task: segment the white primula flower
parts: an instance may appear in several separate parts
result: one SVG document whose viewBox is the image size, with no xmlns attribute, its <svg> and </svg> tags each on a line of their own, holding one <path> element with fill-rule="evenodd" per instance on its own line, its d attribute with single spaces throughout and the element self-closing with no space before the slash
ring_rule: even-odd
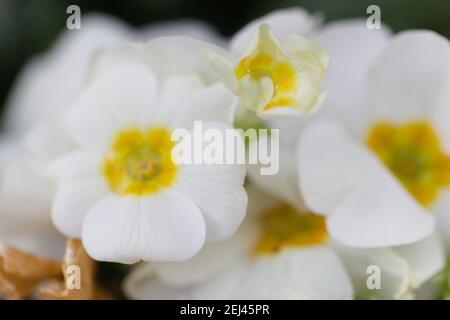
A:
<svg viewBox="0 0 450 320">
<path fill-rule="evenodd" d="M 203 127 L 227 128 L 233 119 L 236 100 L 221 84 L 205 86 L 198 77 L 185 75 L 159 81 L 150 68 L 143 65 L 130 63 L 121 65 L 95 78 L 86 89 L 65 117 L 68 133 L 79 148 L 57 161 L 53 168 L 59 180 L 58 190 L 54 200 L 52 213 L 54 222 L 59 230 L 68 236 L 81 238 L 88 253 L 97 260 L 133 263 L 140 260 L 153 261 L 176 261 L 188 259 L 197 253 L 205 242 L 218 241 L 227 238 L 237 229 L 245 214 L 247 199 L 243 183 L 246 169 L 241 165 L 176 164 L 170 155 L 175 144 L 171 139 L 171 131 L 178 128 L 191 129 L 195 120 L 203 120 Z"/>
<path fill-rule="evenodd" d="M 83 26 L 81 30 L 65 32 L 60 36 L 50 50 L 31 60 L 20 73 L 7 102 L 6 109 L 5 127 L 9 137 L 4 136 L 5 144 L 0 147 L 0 157 L 7 156 L 2 163 L 0 175 L 0 240 L 7 244 L 14 245 L 41 256 L 60 258 L 63 254 L 65 245 L 63 237 L 52 225 L 50 212 L 54 186 L 47 181 L 44 173 L 49 161 L 72 147 L 72 143 L 65 134 L 61 116 L 80 93 L 88 75 L 91 56 L 99 49 L 131 40 L 152 38 L 158 35 L 181 34 L 190 35 L 197 38 L 211 40 L 216 39 L 216 35 L 207 25 L 193 21 L 174 21 L 169 23 L 152 25 L 136 30 L 114 18 L 103 15 L 83 14 Z"/>
<path fill-rule="evenodd" d="M 50 209 L 54 188 L 45 178 L 44 169 L 50 159 L 68 148 L 69 143 L 63 132 L 58 116 L 73 100 L 81 89 L 81 85 L 84 80 L 90 55 L 98 48 L 122 41 L 131 36 L 131 31 L 123 24 L 112 18 L 94 15 L 85 17 L 83 29 L 76 32 L 64 32 L 49 51 L 31 60 L 20 73 L 7 101 L 5 123 L 6 133 L 3 138 L 7 140 L 9 145 L 15 145 L 13 153 L 10 148 L 2 148 L 2 153 L 9 153 L 8 159 L 3 163 L 0 181 L 0 240 L 6 244 L 13 245 L 43 257 L 61 258 L 65 245 L 63 237 L 54 227 L 51 221 Z"/>
<path fill-rule="evenodd" d="M 250 166 L 250 176 L 258 185 L 301 208 L 305 200 L 310 210 L 327 217 L 327 227 L 353 278 L 357 295 L 369 294 L 387 298 L 408 296 L 411 290 L 419 286 L 442 268 L 444 261 L 443 249 L 435 234 L 431 235 L 435 224 L 427 209 L 420 205 L 382 164 L 375 155 L 353 141 L 349 135 L 352 131 L 358 133 L 365 144 L 365 139 L 361 133 L 365 123 L 363 115 L 377 110 L 365 96 L 366 78 L 374 82 L 373 73 L 368 73 L 369 67 L 379 55 L 389 42 L 389 31 L 384 25 L 381 30 L 373 31 L 368 30 L 364 21 L 352 20 L 331 23 L 311 31 L 310 38 L 328 49 L 333 59 L 324 81 L 328 94 L 326 103 L 315 116 L 299 119 L 266 121 L 266 126 L 280 129 L 280 172 L 273 178 L 260 175 Z M 402 87 L 410 86 L 408 79 L 426 84 L 421 92 L 428 87 L 443 88 L 445 81 L 441 74 L 447 72 L 448 60 L 447 45 L 439 37 L 428 32 L 427 39 L 417 38 L 417 46 L 422 46 L 421 50 L 406 46 L 402 54 L 409 59 L 397 57 L 399 66 L 404 65 L 404 60 L 415 66 L 424 60 L 430 63 L 436 60 L 422 50 L 437 50 L 436 57 L 442 73 L 435 72 L 435 83 L 422 82 L 424 76 L 410 75 L 414 67 L 407 72 L 396 69 L 396 63 L 391 61 L 389 66 L 391 73 L 383 80 L 384 88 L 392 90 L 388 96 L 376 91 L 371 101 L 392 97 L 392 91 L 408 100 L 412 96 L 404 90 L 397 91 L 391 79 L 395 79 Z M 366 282 L 367 277 L 366 268 L 372 264 L 380 265 L 383 277 L 381 290 L 371 291 L 367 289 Z M 293 33 L 295 29 L 286 28 L 292 15 L 289 11 L 280 11 L 260 19 L 261 22 L 278 20 L 283 22 L 278 28 L 286 33 Z M 386 104 L 386 110 L 397 112 L 402 105 L 414 107 L 415 103 Z M 241 121 L 250 126 L 256 120 L 247 114 Z M 316 123 L 322 118 L 332 119 L 340 124 Z M 296 149 L 299 135 L 301 137 L 298 159 L 291 153 Z M 295 174 L 298 160 L 299 161 L 300 185 Z M 418 71 L 425 75 L 438 70 L 431 67 L 426 71 Z M 436 94 L 435 101 L 442 100 L 444 91 Z M 294 198 L 299 188 L 304 199 Z M 277 23 L 272 22 L 273 29 L 277 30 Z M 346 126 L 349 131 L 342 130 L 339 126 Z"/>
<path fill-rule="evenodd" d="M 253 22 L 244 28 L 231 41 L 231 55 L 236 58 L 229 59 L 211 50 L 209 52 L 209 59 L 211 64 L 223 79 L 228 88 L 240 97 L 242 105 L 263 118 L 303 114 L 314 111 L 323 103 L 325 96 L 325 91 L 321 89 L 321 82 L 327 69 L 330 57 L 323 47 L 300 36 L 299 34 L 312 28 L 313 20 L 307 21 L 305 11 L 298 10 L 291 12 L 285 12 L 289 21 L 299 21 L 291 26 L 291 33 L 286 32 L 289 27 L 276 15 Z M 248 39 L 250 32 L 254 34 L 252 39 Z M 247 47 L 245 51 L 242 46 L 245 41 Z M 272 32 L 272 24 L 278 27 Z M 275 35 L 279 35 L 280 43 Z M 296 25 L 300 28 L 295 30 Z"/>
<path fill-rule="evenodd" d="M 187 262 L 154 264 L 148 263 L 138 265 L 124 282 L 124 289 L 128 297 L 136 299 L 308 299 L 351 299 L 353 295 L 351 282 L 339 258 L 330 245 L 330 240 L 325 227 L 324 218 L 305 211 L 299 211 L 289 204 L 276 201 L 269 195 L 249 186 L 249 212 L 245 221 L 237 233 L 231 238 L 221 243 L 207 246 L 196 256 Z"/>
<path fill-rule="evenodd" d="M 12 132 L 21 134 L 25 133 L 27 147 L 34 153 L 47 158 L 55 156 L 71 147 L 61 128 L 60 116 L 71 104 L 81 91 L 89 75 L 89 68 L 93 57 L 98 51 L 132 41 L 144 41 L 163 35 L 183 35 L 215 42 L 221 41 L 213 29 L 206 24 L 190 20 L 173 21 L 164 23 L 151 24 L 140 29 L 134 29 L 117 19 L 106 15 L 88 14 L 83 17 L 83 29 L 62 33 L 50 51 L 31 60 L 20 73 L 6 104 L 7 113 L 4 121 L 6 129 Z"/>
<path fill-rule="evenodd" d="M 358 95 L 351 101 L 352 92 L 348 92 L 348 107 L 355 111 L 344 121 L 316 119 L 302 132 L 299 147 L 300 186 L 306 202 L 311 209 L 327 216 L 327 226 L 338 241 L 348 246 L 371 249 L 365 261 L 378 260 L 372 252 L 383 246 L 396 246 L 391 249 L 402 254 L 410 264 L 411 274 L 404 287 L 417 288 L 445 265 L 443 253 L 435 235 L 428 236 L 433 231 L 436 220 L 439 228 L 448 233 L 450 229 L 448 222 L 450 174 L 450 138 L 448 130 L 450 80 L 450 49 L 448 40 L 431 32 L 423 31 L 403 32 L 393 38 L 371 66 L 366 78 L 367 94 L 365 99 Z M 353 258 L 351 265 L 356 266 Z M 353 256 L 343 251 L 346 256 Z M 392 264 L 386 268 L 394 268 Z"/>
</svg>

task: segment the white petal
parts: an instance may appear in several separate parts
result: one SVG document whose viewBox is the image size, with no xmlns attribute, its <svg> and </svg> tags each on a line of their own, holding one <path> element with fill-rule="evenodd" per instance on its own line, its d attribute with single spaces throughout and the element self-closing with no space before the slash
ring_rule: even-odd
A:
<svg viewBox="0 0 450 320">
<path fill-rule="evenodd" d="M 249 222 L 243 224 L 235 234 L 230 238 L 221 242 L 207 245 L 193 258 L 185 262 L 179 263 L 162 263 L 153 265 L 154 273 L 166 284 L 179 287 L 194 286 L 213 277 L 217 277 L 239 261 L 245 259 L 248 255 L 252 245 L 258 234 L 258 229 L 256 224 Z"/>
<path fill-rule="evenodd" d="M 232 95 L 223 85 L 218 83 L 202 89 L 195 95 L 192 108 L 190 111 L 190 118 L 193 120 L 198 120 L 214 122 L 221 122 L 227 124 L 232 125 L 234 121 L 237 104 L 237 98 Z"/>
<path fill-rule="evenodd" d="M 244 278 L 238 292 L 236 294 L 238 299 L 348 299 L 352 298 L 352 289 L 350 281 L 338 257 L 328 247 L 313 247 L 307 248 L 285 250 L 278 255 L 258 258 L 251 265 L 248 273 Z"/>
<path fill-rule="evenodd" d="M 333 22 L 326 24 L 323 29 L 316 33 L 312 38 L 316 42 L 322 45 L 329 53 L 331 57 L 331 62 L 325 75 L 322 85 L 328 92 L 324 107 L 318 112 L 321 114 L 327 114 L 335 118 L 346 122 L 347 125 L 357 126 L 360 119 L 362 110 L 365 106 L 362 100 L 363 96 L 366 77 L 369 67 L 380 52 L 387 45 L 390 34 L 390 29 L 385 25 L 379 30 L 368 30 L 365 20 L 356 19 Z"/>
<path fill-rule="evenodd" d="M 230 47 L 232 51 L 240 55 L 245 51 L 258 27 L 260 24 L 265 23 L 269 25 L 278 38 L 283 38 L 287 35 L 293 33 L 303 35 L 310 33 L 318 23 L 317 19 L 309 15 L 309 13 L 300 8 L 291 8 L 289 9 L 278 10 L 252 21 L 242 28 L 231 40 L 231 45 Z"/>
<path fill-rule="evenodd" d="M 266 105 L 271 101 L 273 95 L 274 89 L 273 83 L 271 78 L 265 76 L 259 79 L 255 79 L 250 75 L 246 75 L 240 79 L 238 83 L 238 91 L 243 105 L 248 109 L 253 111 L 257 113 L 261 113 Z"/>
<path fill-rule="evenodd" d="M 248 174 L 250 179 L 257 185 L 265 191 L 275 196 L 279 199 L 286 201 L 300 209 L 304 209 L 305 207 L 304 202 L 300 193 L 298 182 L 297 165 L 296 155 L 293 147 L 282 143 L 280 146 L 279 155 L 274 156 L 278 156 L 279 166 L 279 171 L 273 175 L 261 175 L 261 164 L 248 166 Z M 252 144 L 264 145 L 266 139 L 261 137 L 256 141 L 252 142 Z M 280 135 L 287 132 L 280 129 Z"/>
<path fill-rule="evenodd" d="M 125 44 L 111 49 L 99 51 L 92 64 L 90 72 L 92 78 L 100 76 L 117 65 L 125 63 L 138 63 L 152 70 L 160 80 L 176 75 L 194 73 L 200 75 L 202 79 L 208 83 L 218 82 L 219 78 L 217 74 L 206 61 L 208 49 L 218 53 L 225 57 L 231 56 L 226 50 L 207 42 L 191 38 L 179 36 L 167 36 L 153 39 L 145 44 Z"/>
<path fill-rule="evenodd" d="M 107 196 L 98 202 L 88 213 L 83 224 L 82 239 L 88 253 L 96 260 L 126 263 L 134 263 L 140 260 L 159 262 L 166 261 L 182 261 L 192 257 L 202 248 L 205 238 L 205 223 L 201 213 L 197 206 L 188 199 L 169 190 L 165 190 L 149 197 L 122 197 L 114 195 Z"/>
<path fill-rule="evenodd" d="M 340 260 L 334 251 L 329 246 L 319 246 L 317 247 L 306 248 L 302 250 L 292 250 L 292 252 L 288 252 L 291 265 L 291 270 L 290 274 L 296 288 L 296 296 L 308 299 L 349 299 L 353 298 L 353 288 L 349 277 Z"/>
<path fill-rule="evenodd" d="M 279 254 L 281 255 L 261 257 L 254 260 L 250 260 L 248 270 L 241 280 L 238 290 L 234 291 L 231 299 L 257 300 L 266 299 L 274 300 L 285 299 L 294 299 L 294 291 L 292 287 L 293 280 L 290 273 L 290 268 L 291 266 L 286 256 Z"/>
<path fill-rule="evenodd" d="M 408 262 L 411 272 L 410 280 L 412 288 L 417 288 L 443 269 L 445 264 L 445 250 L 436 232 L 430 236 L 418 242 L 403 246 L 396 247 L 392 248 L 404 259 Z"/>
<path fill-rule="evenodd" d="M 397 35 L 378 57 L 370 69 L 368 76 L 368 91 L 370 104 L 368 111 L 372 120 L 385 119 L 401 122 L 426 118 L 436 105 L 437 100 L 450 70 L 450 42 L 442 36 L 430 31 L 407 31 Z"/>
<path fill-rule="evenodd" d="M 435 107 L 431 112 L 431 120 L 434 125 L 434 128 L 437 130 L 441 145 L 443 147 L 447 154 L 450 154 L 450 127 L 448 123 L 448 119 L 450 119 L 450 109 L 449 105 L 450 99 L 450 67 L 446 78 L 441 85 L 441 91 L 438 97 L 436 102 Z"/>
<path fill-rule="evenodd" d="M 0 224 L 6 227 L 17 226 L 34 226 L 37 230 L 43 226 L 47 227 L 51 224 L 50 215 L 50 205 L 53 193 L 53 188 L 44 178 L 43 174 L 38 170 L 43 170 L 39 166 L 35 167 L 31 156 L 27 151 L 20 150 L 9 159 L 4 162 L 2 168 L 3 172 L 0 187 Z"/>
<path fill-rule="evenodd" d="M 217 276 L 192 286 L 172 286 L 166 283 L 153 274 L 152 266 L 146 265 L 139 267 L 135 270 L 125 279 L 124 290 L 127 296 L 136 299 L 154 299 L 158 300 L 165 299 L 187 299 L 192 300 L 196 299 L 205 300 L 217 300 L 232 299 L 237 291 L 242 280 L 246 276 L 247 267 L 247 263 L 238 263 Z"/>
<path fill-rule="evenodd" d="M 48 53 L 30 61 L 20 73 L 8 100 L 6 108 L 7 112 L 5 124 L 10 129 L 20 132 L 30 127 L 36 120 L 44 118 L 48 115 L 53 115 L 62 111 L 73 102 L 81 90 L 91 56 L 96 49 L 121 42 L 132 37 L 131 32 L 126 25 L 117 19 L 107 15 L 91 14 L 83 15 L 82 30 L 64 32 L 57 40 Z"/>
<path fill-rule="evenodd" d="M 203 214 L 206 224 L 206 233 L 208 242 L 213 242 L 223 240 L 231 236 L 236 230 L 242 221 L 246 213 L 247 203 L 247 195 L 243 185 L 245 174 L 245 166 L 241 165 L 188 165 L 184 166 L 180 172 L 178 181 L 174 188 L 197 204 Z"/>
<path fill-rule="evenodd" d="M 97 177 L 87 177 L 63 182 L 59 187 L 54 197 L 51 213 L 52 215 L 53 222 L 59 231 L 69 237 L 73 237 L 80 238 L 82 230 L 83 222 L 87 213 L 101 197 L 107 195 L 109 191 L 103 178 Z"/>
<path fill-rule="evenodd" d="M 156 123 L 163 124 L 170 122 L 173 128 L 179 128 L 183 125 L 186 125 L 183 118 L 189 115 L 188 109 L 192 108 L 195 93 L 204 88 L 204 84 L 201 78 L 197 75 L 177 75 L 179 76 L 174 76 L 167 79 L 163 82 L 157 107 L 152 120 Z M 173 117 L 174 113 L 178 115 L 181 113 L 183 117 Z M 181 103 L 184 107 L 179 107 Z"/>
<path fill-rule="evenodd" d="M 157 85 L 156 80 L 150 71 L 141 66 L 131 64 L 126 66 L 119 66 L 92 82 L 80 98 L 66 115 L 66 121 L 69 134 L 78 144 L 97 150 L 109 146 L 112 136 L 117 128 L 148 125 L 157 100 Z"/>
<path fill-rule="evenodd" d="M 409 278 L 410 275 L 408 263 L 399 255 L 389 248 L 369 249 L 357 249 L 336 245 L 339 254 L 352 280 L 354 287 L 356 297 L 360 297 L 364 298 L 371 297 L 375 297 L 387 299 L 401 298 L 408 294 L 411 289 Z M 371 275 L 376 276 L 371 266 L 379 267 L 380 273 L 380 289 L 373 288 L 369 290 L 368 282 L 373 285 Z"/>
<path fill-rule="evenodd" d="M 214 69 L 220 78 L 222 79 L 223 83 L 232 93 L 237 94 L 237 80 L 234 71 L 233 61 L 230 59 L 212 50 L 206 50 L 206 57 L 210 66 Z"/>
<path fill-rule="evenodd" d="M 404 188 L 376 158 L 377 157 L 351 139 L 341 127 L 331 122 L 318 122 L 306 128 L 301 137 L 299 145 L 299 166 L 301 191 L 308 206 L 314 211 L 328 216 L 327 225 L 329 232 L 335 239 L 348 246 L 365 248 L 407 244 L 423 239 L 434 230 L 434 220 L 426 210 L 414 200 Z"/>
<path fill-rule="evenodd" d="M 441 235 L 447 247 L 450 246 L 450 190 L 444 190 L 439 196 L 436 202 L 433 204 L 432 211 L 436 218 L 437 222 L 437 228 Z"/>
<path fill-rule="evenodd" d="M 64 124 L 63 118 L 60 114 L 56 116 L 49 116 L 45 119 L 40 120 L 26 132 L 24 143 L 27 150 L 28 150 L 43 163 L 47 163 L 56 157 L 61 155 L 74 147 L 73 143 L 67 134 Z"/>
<path fill-rule="evenodd" d="M 175 20 L 151 23 L 152 24 L 140 29 L 141 38 L 146 39 L 168 36 L 183 36 L 214 43 L 222 45 L 225 41 L 213 26 L 201 20 L 189 19 L 177 19 Z"/>
<path fill-rule="evenodd" d="M 98 175 L 101 171 L 100 160 L 101 159 L 99 155 L 93 153 L 89 153 L 81 150 L 76 150 L 67 153 L 53 161 L 47 169 L 50 177 L 56 178 L 60 180 L 79 178 L 93 177 Z"/>
<path fill-rule="evenodd" d="M 321 67 L 322 71 L 327 70 L 329 64 L 330 56 L 327 50 L 323 47 L 317 43 L 311 41 L 304 37 L 300 36 L 296 34 L 289 34 L 283 41 L 283 48 L 286 53 L 290 55 L 296 55 L 300 54 L 304 52 L 308 52 L 312 56 L 318 59 L 319 63 L 316 65 Z"/>
<path fill-rule="evenodd" d="M 153 119 L 154 123 L 161 123 L 166 124 L 172 128 L 186 128 L 190 129 L 194 121 L 213 121 L 222 122 L 230 124 L 233 122 L 236 108 L 237 100 L 228 90 L 218 83 L 205 87 L 198 77 L 185 76 L 183 77 L 173 77 L 166 81 L 161 94 L 161 98 Z"/>
<path fill-rule="evenodd" d="M 131 299 L 144 300 L 169 300 L 182 299 L 188 295 L 184 292 L 184 288 L 176 287 L 172 287 L 166 284 L 157 278 L 154 273 L 153 266 L 151 263 L 143 263 L 136 266 L 127 276 L 121 285 L 126 296 Z"/>
</svg>

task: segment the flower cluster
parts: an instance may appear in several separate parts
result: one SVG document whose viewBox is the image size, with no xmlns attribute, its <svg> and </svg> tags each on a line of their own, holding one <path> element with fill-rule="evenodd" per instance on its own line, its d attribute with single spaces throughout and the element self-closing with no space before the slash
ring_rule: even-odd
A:
<svg viewBox="0 0 450 320">
<path fill-rule="evenodd" d="M 0 146 L 0 293 L 10 298 L 37 297 L 64 299 L 111 297 L 94 280 L 95 261 L 133 265 L 121 285 L 127 298 L 144 299 L 328 299 L 436 297 L 445 294 L 438 280 L 448 275 L 443 273 L 450 236 L 450 41 L 430 31 L 408 31 L 393 35 L 386 25 L 378 30 L 369 30 L 364 21 L 352 20 L 324 24 L 299 7 L 269 13 L 247 25 L 229 40 L 219 37 L 210 27 L 194 22 L 146 28 L 137 31 L 106 16 L 92 16 L 85 19 L 82 32 L 64 34 L 48 54 L 30 62 L 19 77 L 7 103 L 6 132 Z M 244 164 L 179 163 L 173 156 L 178 143 L 171 138 L 177 128 L 193 132 L 196 121 L 215 132 L 251 128 L 278 129 L 280 170 L 274 175 L 261 175 L 262 163 Z M 82 294 L 74 294 L 60 282 L 71 263 L 87 270 Z M 265 137 L 240 140 L 250 151 Z M 369 286 L 372 267 L 379 271 L 376 286 Z M 62 273 L 57 269 L 65 251 Z"/>
</svg>

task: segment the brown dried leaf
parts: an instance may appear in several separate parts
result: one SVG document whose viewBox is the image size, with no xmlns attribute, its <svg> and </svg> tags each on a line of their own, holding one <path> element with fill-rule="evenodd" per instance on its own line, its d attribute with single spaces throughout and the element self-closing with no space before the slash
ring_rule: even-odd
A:
<svg viewBox="0 0 450 320">
<path fill-rule="evenodd" d="M 49 299 L 68 300 L 107 299 L 111 298 L 107 293 L 98 288 L 95 282 L 95 277 L 96 265 L 94 260 L 88 256 L 80 240 L 76 239 L 68 239 L 67 243 L 65 256 L 61 267 L 64 275 L 64 281 L 51 280 L 41 285 L 38 291 L 38 297 Z"/>
<path fill-rule="evenodd" d="M 22 299 L 30 295 L 33 289 L 42 281 L 46 279 L 61 278 L 60 262 L 49 259 L 45 259 L 37 257 L 32 254 L 13 247 L 0 244 L 0 293 L 8 299 Z"/>
</svg>

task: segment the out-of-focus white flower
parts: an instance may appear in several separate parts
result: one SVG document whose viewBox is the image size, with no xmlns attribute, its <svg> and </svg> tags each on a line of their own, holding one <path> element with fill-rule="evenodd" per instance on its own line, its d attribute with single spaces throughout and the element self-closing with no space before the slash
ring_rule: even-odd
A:
<svg viewBox="0 0 450 320">
<path fill-rule="evenodd" d="M 300 183 L 306 201 L 311 209 L 329 215 L 328 226 L 340 242 L 349 245 L 372 248 L 388 243 L 397 244 L 412 263 L 411 287 L 416 288 L 445 265 L 441 249 L 436 248 L 436 235 L 421 240 L 433 228 L 435 219 L 439 230 L 448 235 L 450 229 L 448 215 L 450 208 L 449 194 L 450 179 L 450 139 L 448 127 L 450 80 L 450 48 L 448 40 L 434 33 L 425 31 L 403 32 L 392 39 L 372 65 L 367 75 L 367 98 L 354 101 L 351 105 L 359 116 L 357 124 L 350 118 L 345 122 L 318 121 L 310 125 L 302 135 L 299 146 Z M 372 250 L 365 260 L 374 261 Z M 395 271 L 392 263 L 385 268 Z M 420 240 L 417 244 L 405 245 L 415 240 Z M 354 131 L 353 137 L 350 130 L 344 129 L 345 125 Z M 417 246 L 423 249 L 418 251 Z"/>
<path fill-rule="evenodd" d="M 246 220 L 238 231 L 232 238 L 221 243 L 207 246 L 196 256 L 188 262 L 155 264 L 147 263 L 137 266 L 124 282 L 124 289 L 129 298 L 142 299 L 349 299 L 353 297 L 351 282 L 342 264 L 330 244 L 323 217 L 305 212 L 300 212 L 289 204 L 282 203 L 251 185 L 249 189 L 249 211 Z"/>
<path fill-rule="evenodd" d="M 328 49 L 333 59 L 323 83 L 329 93 L 324 106 L 312 117 L 297 119 L 271 120 L 266 122 L 266 126 L 280 129 L 280 172 L 274 178 L 260 175 L 250 167 L 250 177 L 260 186 L 301 208 L 306 203 L 311 210 L 327 217 L 327 228 L 353 279 L 357 296 L 367 294 L 390 298 L 406 296 L 443 267 L 444 259 L 443 249 L 436 235 L 432 234 L 434 227 L 433 217 L 407 191 L 397 179 L 380 162 L 375 155 L 353 141 L 349 134 L 353 132 L 365 142 L 368 127 L 362 128 L 368 118 L 363 116 L 378 109 L 372 103 L 392 96 L 393 92 L 409 101 L 410 96 L 403 89 L 411 78 L 417 84 L 421 82 L 425 89 L 429 88 L 423 77 L 396 69 L 397 62 L 388 62 L 391 71 L 384 81 L 383 88 L 390 89 L 390 93 L 378 92 L 367 99 L 366 92 L 366 79 L 373 84 L 375 80 L 373 73 L 380 67 L 373 65 L 371 73 L 368 68 L 376 61 L 386 60 L 380 54 L 389 42 L 389 30 L 385 27 L 377 31 L 369 31 L 363 21 L 353 20 L 328 24 L 321 28 L 312 28 L 310 38 Z M 442 88 L 445 82 L 443 76 L 448 70 L 448 50 L 441 38 L 428 32 L 425 40 L 415 34 L 417 47 L 438 49 L 437 57 L 442 73 L 435 73 L 436 79 L 429 87 Z M 367 277 L 366 268 L 372 264 L 379 265 L 383 273 L 382 289 L 375 292 L 367 289 L 366 282 Z M 398 48 L 405 47 L 403 54 L 411 64 L 416 66 L 423 61 L 432 61 L 427 52 L 397 44 L 399 40 L 393 40 L 392 46 Z M 386 103 L 386 109 L 394 113 L 401 109 L 414 108 L 417 103 L 398 102 L 397 106 Z M 287 24 L 291 13 L 282 11 L 265 17 L 261 21 L 277 18 Z M 419 69 L 425 75 L 438 70 L 431 66 Z M 299 166 L 300 185 L 295 177 L 295 166 Z M 441 100 L 444 94 L 436 92 L 436 97 L 429 102 Z M 388 77 L 401 83 L 398 91 Z M 340 125 L 321 122 L 324 118 L 331 119 Z M 293 196 L 299 188 L 303 199 Z M 246 123 L 254 121 L 247 113 Z M 406 65 L 399 57 L 398 66 Z M 298 149 L 298 155 L 294 156 L 291 151 Z M 347 132 L 341 129 L 342 125 L 348 128 Z M 288 28 L 286 32 L 296 32 Z M 409 51 L 420 52 L 413 55 Z M 406 132 L 399 128 L 397 132 Z M 276 22 L 271 26 L 276 29 Z"/>
<path fill-rule="evenodd" d="M 60 258 L 64 251 L 64 238 L 55 230 L 50 217 L 50 209 L 52 190 L 50 186 L 36 170 L 37 163 L 33 163 L 33 158 L 14 137 L 3 137 L 0 147 L 0 231 L 0 241 L 7 245 L 13 245 L 23 250 L 49 258 Z"/>
<path fill-rule="evenodd" d="M 82 29 L 64 32 L 49 51 L 31 60 L 20 73 L 6 104 L 6 118 L 3 119 L 7 133 L 3 138 L 6 142 L 2 145 L 0 153 L 3 158 L 0 177 L 0 240 L 8 244 L 14 245 L 39 255 L 60 258 L 65 246 L 62 235 L 52 226 L 50 213 L 51 201 L 55 187 L 47 181 L 44 172 L 50 160 L 71 148 L 72 144 L 65 133 L 61 115 L 79 94 L 88 76 L 88 69 L 92 56 L 99 49 L 134 40 L 146 40 L 158 35 L 183 34 L 210 41 L 221 42 L 216 34 L 208 25 L 192 21 L 174 21 L 163 25 L 157 24 L 135 30 L 115 18 L 102 15 L 85 15 L 83 19 Z"/>
<path fill-rule="evenodd" d="M 450 50 L 449 41 L 434 33 L 425 31 L 412 31 L 402 33 L 394 37 L 378 56 L 367 72 L 366 84 L 367 96 L 354 96 L 349 91 L 346 98 L 349 110 L 333 120 L 315 120 L 302 132 L 299 144 L 300 185 L 306 202 L 312 210 L 326 215 L 329 230 L 340 243 L 353 247 L 368 248 L 356 255 L 343 250 L 343 255 L 352 259 L 349 265 L 362 271 L 362 265 L 372 262 L 385 263 L 384 273 L 396 274 L 408 267 L 400 260 L 396 262 L 391 250 L 400 251 L 410 265 L 411 275 L 398 284 L 402 288 L 417 288 L 445 265 L 443 251 L 435 234 L 429 235 L 433 231 L 436 218 L 439 229 L 450 230 L 448 223 L 450 174 L 450 138 L 446 121 L 449 115 L 450 69 Z M 395 246 L 380 256 L 382 246 Z M 394 287 L 395 281 L 384 282 Z"/>
<path fill-rule="evenodd" d="M 60 36 L 50 50 L 31 60 L 20 73 L 9 97 L 6 107 L 8 112 L 3 120 L 7 129 L 16 132 L 23 132 L 28 130 L 38 121 L 53 115 L 53 119 L 48 119 L 47 124 L 51 122 L 57 114 L 66 109 L 79 93 L 86 78 L 86 73 L 91 56 L 96 49 L 129 40 L 135 37 L 130 28 L 118 20 L 107 16 L 97 15 L 87 16 L 83 18 L 83 26 L 81 30 L 66 31 Z"/>
<path fill-rule="evenodd" d="M 212 65 L 222 78 L 227 87 L 240 97 L 243 106 L 264 118 L 303 114 L 314 111 L 323 103 L 325 96 L 325 91 L 321 89 L 321 81 L 325 74 L 329 61 L 329 56 L 325 49 L 298 34 L 309 30 L 314 23 L 314 19 L 310 19 L 302 9 L 293 11 L 285 11 L 281 14 L 274 14 L 251 23 L 235 35 L 231 41 L 231 60 L 212 51 L 209 51 L 209 59 Z M 279 18 L 284 15 L 290 22 L 294 22 L 289 28 L 285 21 Z M 276 28 L 272 32 L 272 23 Z M 254 35 L 250 39 L 250 34 Z"/>
<path fill-rule="evenodd" d="M 195 120 L 204 121 L 203 127 L 225 129 L 233 120 L 236 101 L 234 96 L 219 83 L 207 86 L 195 75 L 186 75 L 169 77 L 162 81 L 144 64 L 129 63 L 117 66 L 92 81 L 65 117 L 68 133 L 77 145 L 77 149 L 58 160 L 54 167 L 59 183 L 52 210 L 54 223 L 60 231 L 69 236 L 81 238 L 88 253 L 97 260 L 133 263 L 142 259 L 148 261 L 178 261 L 188 259 L 197 253 L 205 242 L 218 241 L 229 237 L 237 228 L 244 217 L 247 201 L 246 193 L 243 187 L 245 167 L 241 165 L 175 164 L 171 154 L 174 144 L 171 138 L 172 130 L 180 128 L 192 129 Z"/>
</svg>

